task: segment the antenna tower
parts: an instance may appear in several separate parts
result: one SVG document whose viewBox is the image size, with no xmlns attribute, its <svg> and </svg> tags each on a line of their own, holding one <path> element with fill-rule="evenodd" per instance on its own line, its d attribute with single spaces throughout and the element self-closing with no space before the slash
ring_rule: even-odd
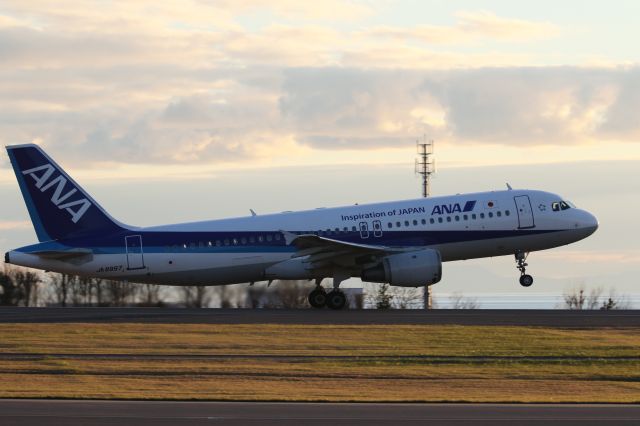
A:
<svg viewBox="0 0 640 426">
<path fill-rule="evenodd" d="M 422 180 L 422 196 L 426 198 L 430 196 L 430 181 L 431 175 L 435 173 L 436 170 L 435 165 L 435 161 L 432 157 L 434 150 L 434 144 L 433 140 L 427 140 L 425 135 L 423 138 L 416 141 L 416 145 L 418 153 L 418 159 L 415 160 L 415 173 L 420 175 Z"/>
<path fill-rule="evenodd" d="M 430 183 L 431 175 L 436 172 L 435 163 L 435 159 L 432 158 L 434 151 L 434 144 L 433 140 L 427 140 L 426 135 L 416 141 L 416 146 L 418 154 L 418 157 L 415 161 L 415 173 L 420 175 L 422 182 L 422 196 L 425 198 L 429 197 L 431 192 Z M 432 294 L 430 286 L 426 285 L 424 287 L 424 309 L 432 309 Z"/>
</svg>

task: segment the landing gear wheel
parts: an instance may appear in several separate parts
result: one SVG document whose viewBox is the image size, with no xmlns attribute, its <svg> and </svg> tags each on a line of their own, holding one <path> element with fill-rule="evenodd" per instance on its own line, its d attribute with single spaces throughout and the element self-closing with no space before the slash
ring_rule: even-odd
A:
<svg viewBox="0 0 640 426">
<path fill-rule="evenodd" d="M 320 287 L 315 289 L 309 294 L 308 299 L 309 303 L 312 307 L 320 309 L 324 307 L 327 302 L 327 295 L 322 287 Z"/>
<path fill-rule="evenodd" d="M 528 287 L 532 285 L 533 283 L 533 278 L 532 276 L 527 274 L 523 274 L 520 278 L 519 280 L 520 284 L 524 287 Z"/>
<path fill-rule="evenodd" d="M 327 294 L 326 299 L 326 305 L 330 308 L 335 310 L 339 310 L 343 308 L 346 304 L 346 298 L 345 294 L 341 291 L 337 290 L 334 290 Z"/>
<path fill-rule="evenodd" d="M 518 270 L 520 271 L 521 275 L 519 280 L 520 284 L 524 287 L 530 287 L 533 283 L 533 276 L 526 274 L 526 267 L 529 265 L 525 262 L 528 256 L 528 253 L 521 251 L 517 251 L 515 254 L 515 258 Z"/>
</svg>

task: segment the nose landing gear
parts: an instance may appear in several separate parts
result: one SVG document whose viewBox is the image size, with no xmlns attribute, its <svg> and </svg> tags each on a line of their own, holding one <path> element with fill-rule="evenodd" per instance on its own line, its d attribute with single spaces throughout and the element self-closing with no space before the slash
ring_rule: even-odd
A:
<svg viewBox="0 0 640 426">
<path fill-rule="evenodd" d="M 519 280 L 520 284 L 524 287 L 530 287 L 533 283 L 533 277 L 525 272 L 528 265 L 526 262 L 526 258 L 528 257 L 528 253 L 523 252 L 519 251 L 515 253 L 515 257 L 517 265 L 517 269 L 522 273 Z"/>
</svg>

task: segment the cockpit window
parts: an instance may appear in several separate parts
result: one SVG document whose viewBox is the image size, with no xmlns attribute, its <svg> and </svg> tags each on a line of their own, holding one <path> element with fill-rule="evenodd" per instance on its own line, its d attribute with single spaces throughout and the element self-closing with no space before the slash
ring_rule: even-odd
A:
<svg viewBox="0 0 640 426">
<path fill-rule="evenodd" d="M 559 201 L 555 202 L 552 202 L 551 207 L 552 205 L 552 210 L 555 211 L 566 210 L 571 208 L 575 208 L 575 206 L 571 203 L 567 201 Z"/>
</svg>

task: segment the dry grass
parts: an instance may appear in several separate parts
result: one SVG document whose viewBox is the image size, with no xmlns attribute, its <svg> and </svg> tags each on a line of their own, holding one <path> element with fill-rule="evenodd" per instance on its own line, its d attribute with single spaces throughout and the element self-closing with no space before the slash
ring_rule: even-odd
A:
<svg viewBox="0 0 640 426">
<path fill-rule="evenodd" d="M 616 402 L 640 402 L 640 331 L 633 329 L 576 330 L 528 327 L 406 326 L 201 325 L 130 324 L 5 324 L 0 331 L 0 397 L 130 398 L 141 399 L 292 400 L 351 401 Z M 119 354 L 121 358 L 78 357 L 73 354 Z M 214 357 L 224 354 L 244 356 L 232 358 Z M 27 354 L 35 355 L 34 359 L 24 359 Z M 191 354 L 205 358 L 188 358 Z"/>
</svg>

